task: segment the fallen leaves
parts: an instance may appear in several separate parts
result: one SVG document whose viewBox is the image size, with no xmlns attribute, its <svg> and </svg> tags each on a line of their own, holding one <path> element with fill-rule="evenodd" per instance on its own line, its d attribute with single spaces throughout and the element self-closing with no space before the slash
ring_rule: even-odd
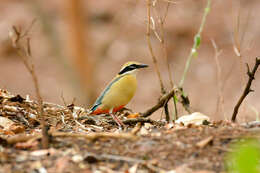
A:
<svg viewBox="0 0 260 173">
<path fill-rule="evenodd" d="M 3 129 L 0 129 L 0 135 L 1 133 L 7 135 L 12 135 L 20 133 L 23 133 L 25 131 L 25 127 L 23 125 L 19 125 L 18 123 L 18 125 L 11 120 L 5 117 L 0 116 L 0 127 Z"/>
<path fill-rule="evenodd" d="M 139 117 L 139 114 L 132 114 L 129 118 L 123 117 L 123 121 L 128 128 L 123 131 L 118 130 L 111 117 L 106 115 L 90 117 L 84 115 L 84 109 L 73 105 L 67 107 L 49 103 L 44 103 L 44 110 L 46 114 L 46 120 L 50 127 L 49 133 L 51 149 L 42 150 L 40 143 L 42 139 L 41 130 L 39 123 L 40 119 L 37 116 L 37 103 L 31 100 L 27 96 L 25 100 L 18 96 L 13 96 L 6 92 L 0 94 L 0 165 L 2 161 L 5 170 L 5 165 L 11 165 L 17 172 L 20 168 L 42 172 L 93 172 L 97 171 L 102 172 L 126 172 L 133 173 L 142 171 L 147 172 L 174 173 L 178 172 L 193 173 L 209 173 L 208 169 L 220 171 L 222 162 L 223 153 L 229 151 L 226 146 L 234 139 L 236 139 L 244 133 L 249 133 L 249 127 L 245 128 L 241 126 L 227 122 L 216 123 L 211 121 L 209 125 L 205 125 L 205 121 L 208 122 L 210 118 L 200 113 L 195 113 L 179 118 L 176 123 L 169 123 L 167 124 L 163 121 L 157 121 L 147 118 Z"/>
<path fill-rule="evenodd" d="M 2 129 L 4 130 L 8 130 L 13 124 L 14 126 L 14 122 L 9 119 L 5 117 L 0 116 L 0 127 L 4 128 Z"/>
</svg>

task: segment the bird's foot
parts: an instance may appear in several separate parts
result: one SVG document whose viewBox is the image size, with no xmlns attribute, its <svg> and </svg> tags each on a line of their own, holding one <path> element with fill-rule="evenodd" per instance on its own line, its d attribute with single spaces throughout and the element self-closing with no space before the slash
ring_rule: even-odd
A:
<svg viewBox="0 0 260 173">
<path fill-rule="evenodd" d="M 123 131 L 126 127 L 124 123 L 116 116 L 114 114 L 110 114 L 116 123 L 118 124 L 120 132 L 122 130 Z"/>
</svg>

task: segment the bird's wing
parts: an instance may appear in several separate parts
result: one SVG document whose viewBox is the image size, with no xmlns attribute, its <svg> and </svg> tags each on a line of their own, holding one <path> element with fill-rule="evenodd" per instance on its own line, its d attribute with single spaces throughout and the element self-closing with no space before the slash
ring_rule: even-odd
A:
<svg viewBox="0 0 260 173">
<path fill-rule="evenodd" d="M 102 103 L 102 101 L 104 97 L 109 90 L 113 84 L 123 77 L 124 76 L 118 76 L 114 78 L 107 86 L 100 95 L 97 99 L 94 104 L 90 110 L 92 112 L 96 110 Z"/>
</svg>

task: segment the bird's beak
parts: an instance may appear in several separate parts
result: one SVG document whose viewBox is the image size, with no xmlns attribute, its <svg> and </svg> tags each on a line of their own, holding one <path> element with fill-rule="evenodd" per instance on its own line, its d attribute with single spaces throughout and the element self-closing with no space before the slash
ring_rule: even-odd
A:
<svg viewBox="0 0 260 173">
<path fill-rule="evenodd" d="M 145 68 L 149 66 L 145 64 L 140 64 L 136 66 L 138 67 L 136 68 Z"/>
</svg>

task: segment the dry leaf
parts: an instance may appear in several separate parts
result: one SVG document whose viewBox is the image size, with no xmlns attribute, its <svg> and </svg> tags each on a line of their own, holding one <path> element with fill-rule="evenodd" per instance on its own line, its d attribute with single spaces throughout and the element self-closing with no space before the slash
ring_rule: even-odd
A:
<svg viewBox="0 0 260 173">
<path fill-rule="evenodd" d="M 136 173 L 137 172 L 138 164 L 136 164 L 134 165 L 125 172 L 126 173 Z"/>
<path fill-rule="evenodd" d="M 148 130 L 152 128 L 154 126 L 150 123 L 144 123 L 144 127 Z"/>
<path fill-rule="evenodd" d="M 140 135 L 148 135 L 149 133 L 147 129 L 143 126 L 140 131 Z"/>
<path fill-rule="evenodd" d="M 80 162 L 84 159 L 81 155 L 77 154 L 78 155 L 74 155 L 71 159 L 72 161 L 76 163 Z"/>
<path fill-rule="evenodd" d="M 15 134 L 22 133 L 25 131 L 25 127 L 21 125 L 17 125 L 13 124 L 9 129 L 11 131 L 15 133 Z"/>
<path fill-rule="evenodd" d="M 0 116 L 0 126 L 1 126 L 5 129 L 3 130 L 8 130 L 13 124 L 14 126 L 14 122 L 11 120 L 5 117 Z"/>
<path fill-rule="evenodd" d="M 183 125 L 188 126 L 189 124 L 196 125 L 201 125 L 204 123 L 202 122 L 209 121 L 210 121 L 210 118 L 207 116 L 199 112 L 194 112 L 194 113 L 187 115 L 185 115 L 177 119 L 175 122 L 179 124 L 185 124 Z"/>
</svg>

